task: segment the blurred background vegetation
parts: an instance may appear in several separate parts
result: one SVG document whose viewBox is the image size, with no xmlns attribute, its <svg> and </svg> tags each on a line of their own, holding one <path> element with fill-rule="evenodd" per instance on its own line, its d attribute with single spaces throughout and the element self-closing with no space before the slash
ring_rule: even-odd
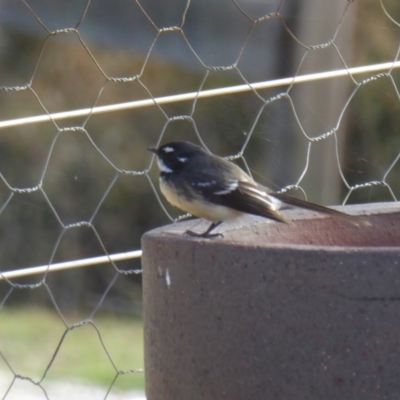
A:
<svg viewBox="0 0 400 400">
<path fill-rule="evenodd" d="M 120 371 L 128 371 L 134 366 L 143 367 L 143 328 L 141 318 L 133 318 L 128 314 L 103 313 L 92 320 L 96 327 L 90 324 L 68 331 L 62 342 L 54 362 L 49 370 L 44 381 L 45 390 L 49 381 L 59 381 L 93 385 L 106 389 L 116 376 L 116 368 Z M 13 367 L 15 372 L 22 376 L 29 377 L 35 381 L 40 381 L 66 329 L 59 315 L 49 308 L 30 306 L 21 307 L 9 306 L 2 310 L 1 320 L 2 324 L 1 351 Z M 144 389 L 144 375 L 141 371 L 133 374 L 119 375 L 113 387 L 114 391 L 132 391 L 132 389 Z M 67 321 L 72 324 L 82 320 L 85 316 L 81 313 L 68 313 Z M 3 379 L 8 376 L 10 383 L 14 376 L 8 369 L 1 366 L 0 371 Z M 98 332 L 101 332 L 101 337 L 107 349 L 107 354 L 98 339 Z M 109 361 L 108 354 L 116 367 Z M 2 388 L 0 383 L 0 392 Z"/>
<path fill-rule="evenodd" d="M 0 120 L 5 120 L 149 98 L 198 91 L 204 80 L 204 89 L 215 88 L 343 68 L 343 61 L 350 67 L 397 60 L 400 35 L 400 3 L 394 0 L 383 2 L 397 26 L 383 10 L 379 1 L 336 2 L 322 1 L 266 1 L 238 2 L 242 11 L 231 1 L 191 1 L 182 31 L 158 34 L 156 27 L 180 26 L 187 0 L 166 4 L 158 0 L 141 1 L 146 16 L 135 1 L 93 0 L 81 21 L 86 1 L 27 1 L 34 13 L 22 2 L 7 0 L 0 3 L 0 87 L 21 86 L 31 83 L 37 97 L 30 90 L 18 91 L 0 90 Z M 198 100 L 192 114 L 193 101 L 134 109 L 70 119 L 0 129 L 0 239 L 0 270 L 4 271 L 137 249 L 143 232 L 171 221 L 159 205 L 145 175 L 120 174 L 117 170 L 142 171 L 150 166 L 151 156 L 145 149 L 160 141 L 183 140 L 198 142 L 197 131 L 211 151 L 224 156 L 238 153 L 250 135 L 244 154 L 247 164 L 257 180 L 276 189 L 295 183 L 306 166 L 308 142 L 299 127 L 289 102 L 284 99 L 265 105 L 252 91 Z M 393 70 L 390 77 L 381 78 L 361 87 L 348 105 L 338 130 L 341 169 L 351 185 L 382 179 L 400 151 L 399 121 L 398 72 Z M 54 310 L 54 301 L 63 315 L 82 315 L 95 308 L 115 275 L 113 265 L 102 265 L 48 274 L 46 281 L 48 289 L 43 285 L 33 290 L 12 290 L 7 282 L 0 280 L 0 302 L 5 308 L 32 304 Z M 312 138 L 334 128 L 355 86 L 350 77 L 329 82 L 315 82 L 292 88 L 290 95 L 302 126 Z M 307 173 L 301 184 L 310 200 L 330 204 L 341 203 L 348 192 L 340 176 L 335 157 L 335 142 L 331 136 L 327 141 L 313 143 Z M 123 316 L 141 317 L 140 276 L 120 275 L 108 293 L 97 316 L 124 322 Z M 348 203 L 394 200 L 386 187 L 375 186 L 353 192 Z M 398 162 L 385 180 L 397 196 L 400 191 Z M 255 25 L 250 22 L 276 10 L 279 5 L 286 26 L 277 18 Z M 314 45 L 328 42 L 335 34 L 335 46 L 317 50 L 307 49 L 294 39 L 289 30 L 301 42 Z M 80 37 L 73 33 L 49 35 L 37 18 L 50 30 L 78 26 Z M 91 220 L 97 233 L 87 227 L 76 227 L 63 232 L 59 219 L 65 225 Z M 116 263 L 121 270 L 140 268 L 140 259 Z M 287 88 L 275 88 L 258 92 L 265 100 L 283 92 Z M 102 71 L 108 76 L 118 78 L 140 75 L 140 81 L 116 82 L 107 80 Z M 33 276 L 12 281 L 21 284 L 37 284 L 44 276 Z M 178 115 L 192 115 L 195 122 L 167 120 Z M 44 190 L 18 193 L 9 188 L 28 189 L 41 184 Z M 236 70 L 209 69 L 205 66 L 229 66 L 238 61 Z M 84 127 L 87 133 L 79 130 L 60 131 L 60 127 Z M 148 175 L 156 183 L 158 172 L 154 166 Z M 12 325 L 3 308 L 0 319 Z M 180 213 L 166 205 L 174 218 Z"/>
</svg>

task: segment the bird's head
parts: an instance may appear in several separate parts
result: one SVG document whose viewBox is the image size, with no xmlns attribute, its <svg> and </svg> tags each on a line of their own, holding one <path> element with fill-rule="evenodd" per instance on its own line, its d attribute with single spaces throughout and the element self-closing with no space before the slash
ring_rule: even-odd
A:
<svg viewBox="0 0 400 400">
<path fill-rule="evenodd" d="M 152 152 L 157 155 L 157 160 L 160 171 L 164 174 L 168 174 L 179 171 L 192 162 L 194 158 L 205 153 L 205 151 L 199 146 L 188 142 L 178 141 L 176 142 L 172 142 L 162 145 L 158 148 L 148 148 L 148 151 Z"/>
</svg>

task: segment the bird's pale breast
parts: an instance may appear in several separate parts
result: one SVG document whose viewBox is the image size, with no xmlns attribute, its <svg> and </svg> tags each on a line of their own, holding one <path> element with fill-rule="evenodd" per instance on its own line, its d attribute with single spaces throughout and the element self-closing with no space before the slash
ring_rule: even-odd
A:
<svg viewBox="0 0 400 400">
<path fill-rule="evenodd" d="M 197 199 L 198 195 L 193 191 L 193 197 L 189 200 L 183 196 L 179 196 L 177 190 L 171 185 L 163 179 L 160 179 L 160 189 L 164 196 L 165 196 L 169 203 L 190 214 L 197 217 L 203 218 L 216 223 L 216 222 L 228 220 L 236 218 L 244 214 L 228 207 L 213 204 L 208 202 L 201 201 Z"/>
</svg>

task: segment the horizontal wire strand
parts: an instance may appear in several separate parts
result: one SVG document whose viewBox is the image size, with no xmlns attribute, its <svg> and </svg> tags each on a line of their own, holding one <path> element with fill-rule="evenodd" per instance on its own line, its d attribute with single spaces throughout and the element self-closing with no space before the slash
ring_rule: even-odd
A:
<svg viewBox="0 0 400 400">
<path fill-rule="evenodd" d="M 345 76 L 392 69 L 400 67 L 400 61 L 396 61 L 351 68 L 325 72 L 297 76 L 249 84 L 245 84 L 201 91 L 161 97 L 115 104 L 55 113 L 15 119 L 10 120 L 0 121 L 0 129 L 3 128 L 50 121 L 55 120 L 60 120 L 77 117 L 86 116 L 90 114 L 98 114 L 138 108 L 183 101 L 193 100 L 197 98 L 204 98 L 244 92 L 252 90 L 258 90 L 290 85 Z"/>
<path fill-rule="evenodd" d="M 68 269 L 83 267 L 105 263 L 112 262 L 127 260 L 136 258 L 140 258 L 142 255 L 142 250 L 136 250 L 134 251 L 126 252 L 103 256 L 81 259 L 77 260 L 51 264 L 52 265 L 46 265 L 34 267 L 25 268 L 11 271 L 0 272 L 0 280 L 10 279 L 37 274 Z"/>
</svg>

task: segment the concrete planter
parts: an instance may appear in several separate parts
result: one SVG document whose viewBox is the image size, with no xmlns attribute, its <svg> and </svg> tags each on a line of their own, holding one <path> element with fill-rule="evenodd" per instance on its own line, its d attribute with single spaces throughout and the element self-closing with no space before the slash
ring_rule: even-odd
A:
<svg viewBox="0 0 400 400">
<path fill-rule="evenodd" d="M 278 399 L 282 400 L 373 399 L 400 399 L 400 247 L 400 207 L 393 203 L 345 207 L 353 213 L 365 213 L 374 226 L 360 228 L 314 214 L 300 211 L 287 211 L 296 222 L 290 226 L 250 217 L 235 224 L 222 224 L 225 239 L 203 240 L 181 236 L 185 229 L 201 230 L 207 225 L 195 220 L 154 230 L 143 237 L 143 264 L 146 388 L 148 400 L 221 400 Z"/>
</svg>

